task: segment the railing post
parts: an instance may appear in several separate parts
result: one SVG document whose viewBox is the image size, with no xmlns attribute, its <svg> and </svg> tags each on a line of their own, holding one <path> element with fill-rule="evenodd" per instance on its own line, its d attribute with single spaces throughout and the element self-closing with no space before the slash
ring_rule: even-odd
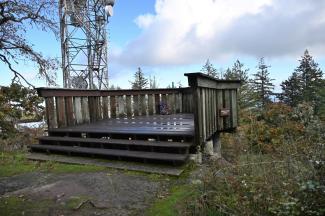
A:
<svg viewBox="0 0 325 216">
<path fill-rule="evenodd" d="M 198 145 L 202 145 L 203 135 L 203 131 L 202 112 L 202 104 L 201 102 L 202 98 L 200 88 L 196 87 L 193 87 L 193 102 L 194 100 L 193 107 L 194 120 L 195 138 L 195 143 Z"/>
<path fill-rule="evenodd" d="M 193 97 L 193 104 L 192 106 L 194 118 L 194 119 L 195 141 L 196 145 L 202 145 L 203 141 L 203 134 L 202 115 L 202 102 L 201 93 L 200 89 L 197 84 L 197 76 L 191 76 L 191 74 L 188 74 L 188 81 L 189 85 L 192 89 Z"/>
<path fill-rule="evenodd" d="M 236 95 L 237 90 L 240 86 L 240 80 L 220 80 L 201 73 L 189 73 L 184 75 L 188 77 L 188 81 L 193 93 L 193 111 L 194 117 L 195 139 L 196 145 L 202 145 L 206 140 L 211 138 L 217 132 L 225 131 L 234 129 L 237 125 L 237 93 Z"/>
</svg>

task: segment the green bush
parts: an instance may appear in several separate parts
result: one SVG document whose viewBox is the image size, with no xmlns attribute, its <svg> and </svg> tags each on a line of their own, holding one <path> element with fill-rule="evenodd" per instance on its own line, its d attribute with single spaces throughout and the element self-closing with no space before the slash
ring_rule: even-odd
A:
<svg viewBox="0 0 325 216">
<path fill-rule="evenodd" d="M 188 215 L 317 215 L 325 215 L 325 128 L 324 123 L 318 120 L 313 114 L 311 106 L 304 104 L 300 105 L 294 109 L 282 104 L 272 104 L 262 112 L 245 111 L 243 116 L 242 123 L 236 134 L 222 135 L 222 145 L 227 157 L 231 159 L 233 166 L 221 167 L 216 163 L 212 165 L 202 180 L 203 184 L 200 189 L 198 198 L 187 202 L 183 207 L 187 209 Z"/>
</svg>

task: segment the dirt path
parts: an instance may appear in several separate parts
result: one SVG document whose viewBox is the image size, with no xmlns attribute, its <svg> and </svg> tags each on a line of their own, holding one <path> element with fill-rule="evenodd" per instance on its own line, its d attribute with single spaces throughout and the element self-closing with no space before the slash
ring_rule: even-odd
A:
<svg viewBox="0 0 325 216">
<path fill-rule="evenodd" d="M 18 212 L 21 215 L 104 215 L 112 215 L 116 216 L 123 215 L 142 215 L 144 210 L 152 203 L 159 194 L 167 189 L 168 181 L 160 179 L 154 179 L 147 175 L 143 175 L 111 170 L 113 171 L 89 173 L 67 174 L 53 174 L 37 172 L 33 172 L 10 177 L 0 178 L 0 199 L 6 199 L 7 210 L 13 215 Z M 15 197 L 20 200 L 10 201 L 11 197 Z M 16 206 L 9 206 L 14 203 Z"/>
</svg>

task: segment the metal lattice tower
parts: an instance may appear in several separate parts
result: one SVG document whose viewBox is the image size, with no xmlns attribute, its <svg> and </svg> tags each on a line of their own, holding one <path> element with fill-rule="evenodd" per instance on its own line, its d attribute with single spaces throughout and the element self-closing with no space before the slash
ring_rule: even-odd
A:
<svg viewBox="0 0 325 216">
<path fill-rule="evenodd" d="M 112 15 L 114 3 L 114 0 L 60 0 L 59 10 L 60 20 L 61 45 L 63 77 L 64 88 L 100 89 L 108 89 L 108 70 L 107 47 L 107 31 L 106 26 L 108 21 L 108 17 Z"/>
</svg>

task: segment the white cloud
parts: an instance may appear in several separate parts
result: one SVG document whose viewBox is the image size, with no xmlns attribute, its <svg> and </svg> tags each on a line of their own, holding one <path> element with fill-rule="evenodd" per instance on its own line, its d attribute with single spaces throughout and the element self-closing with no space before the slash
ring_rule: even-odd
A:
<svg viewBox="0 0 325 216">
<path fill-rule="evenodd" d="M 306 48 L 313 48 L 324 55 L 325 41 L 325 1 L 321 0 L 245 0 L 203 0 L 199 1 L 189 0 L 156 0 L 155 14 L 146 14 L 136 17 L 135 22 L 142 31 L 141 35 L 127 44 L 120 52 L 113 54 L 113 59 L 123 64 L 136 65 L 177 65 L 202 62 L 207 58 L 220 58 L 231 55 L 240 57 L 240 55 L 253 56 L 286 56 L 300 52 Z"/>
<path fill-rule="evenodd" d="M 135 22 L 139 28 L 145 29 L 149 27 L 154 21 L 155 16 L 151 14 L 146 14 L 138 16 L 135 20 Z"/>
</svg>

